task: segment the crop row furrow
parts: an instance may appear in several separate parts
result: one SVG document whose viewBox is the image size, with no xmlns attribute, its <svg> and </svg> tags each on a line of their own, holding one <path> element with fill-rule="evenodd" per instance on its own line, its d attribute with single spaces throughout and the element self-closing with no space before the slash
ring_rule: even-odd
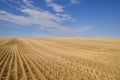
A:
<svg viewBox="0 0 120 80">
<path fill-rule="evenodd" d="M 37 79 L 42 80 L 48 80 L 46 79 L 45 78 L 44 76 L 38 68 L 31 59 L 31 57 L 30 59 L 28 53 L 31 54 L 27 51 L 25 50 L 27 49 L 21 48 L 21 52 L 22 50 L 24 54 L 23 55 L 25 58 L 31 69 Z"/>
<path fill-rule="evenodd" d="M 18 56 L 17 61 L 18 65 L 17 63 L 18 67 L 17 69 L 18 73 L 18 76 L 19 80 L 27 80 L 27 76 L 25 70 L 24 64 L 21 58 L 19 53 L 21 52 L 17 51 L 17 58 Z"/>
<path fill-rule="evenodd" d="M 8 57 L 9 53 L 9 50 L 7 48 L 4 54 L 4 58 L 3 56 L 0 60 L 0 73 L 1 71 L 1 70 L 5 63 L 5 61 Z"/>
<path fill-rule="evenodd" d="M 24 56 L 22 55 L 25 53 L 21 52 L 23 51 L 18 48 L 19 52 L 19 54 L 23 62 L 26 73 L 27 74 L 28 74 L 27 78 L 30 79 L 35 80 L 36 79 L 31 69 Z"/>
<path fill-rule="evenodd" d="M 26 48 L 23 48 L 24 50 L 21 51 L 25 51 L 25 50 L 30 53 L 29 54 L 28 53 L 25 54 L 30 57 L 29 58 L 31 58 L 31 61 L 36 65 L 36 68 L 39 67 L 39 69 L 42 73 L 44 73 L 45 76 L 46 76 L 46 78 L 50 79 L 50 80 L 55 80 L 54 76 L 53 75 L 51 75 L 52 73 L 50 72 L 50 70 L 47 64 L 46 67 L 45 66 L 43 66 L 43 63 L 45 64 L 45 62 L 42 61 L 40 61 L 40 63 L 38 63 L 38 61 L 36 60 L 36 58 L 35 58 L 36 56 L 34 57 L 34 55 L 32 53 L 33 53 L 33 51 L 31 51 L 31 49 L 29 49 L 26 47 Z M 45 70 L 45 71 L 42 70 Z M 46 73 L 45 72 L 46 71 Z M 37 53 L 36 53 L 37 54 Z M 32 55 L 33 55 L 33 56 Z M 33 59 L 34 58 L 34 59 Z M 45 69 L 44 69 L 45 68 Z M 51 74 L 50 74 L 51 73 Z"/>
<path fill-rule="evenodd" d="M 17 76 L 18 78 L 17 71 L 17 59 L 16 50 L 18 49 L 14 48 L 13 49 L 13 54 L 14 52 L 13 56 L 13 60 L 11 64 L 12 64 L 11 67 L 12 65 L 11 70 L 11 71 L 10 74 L 11 72 L 9 80 L 18 80 Z"/>
<path fill-rule="evenodd" d="M 17 57 L 18 58 L 17 54 L 17 50 L 15 50 L 15 57 L 13 71 L 14 69 L 14 77 L 15 75 L 14 80 L 18 80 L 18 64 L 17 66 L 18 62 L 17 59 L 18 61 Z"/>
<path fill-rule="evenodd" d="M 1 45 L 0 48 L 0 60 L 1 58 L 4 54 L 4 52 L 7 50 L 5 48 L 1 48 Z"/>
<path fill-rule="evenodd" d="M 1 60 L 0 65 L 0 80 L 2 78 L 3 72 L 5 67 L 10 55 L 8 50 L 5 54 L 6 54 L 4 58 Z"/>
<path fill-rule="evenodd" d="M 8 55 L 6 60 L 5 61 L 0 74 L 0 80 L 5 80 L 8 74 L 9 67 L 10 63 L 9 65 L 12 55 L 11 56 L 12 53 L 10 49 L 8 52 L 9 55 Z"/>
<path fill-rule="evenodd" d="M 5 57 L 8 52 L 9 49 L 4 49 L 5 50 L 1 53 L 0 60 L 0 64 L 1 62 Z"/>
<path fill-rule="evenodd" d="M 10 74 L 11 76 L 11 70 L 13 62 L 13 60 L 14 56 L 13 58 L 14 54 L 13 47 L 11 50 L 11 57 L 8 67 L 8 73 L 6 79 L 6 80 L 10 80 L 10 76 L 11 78 Z"/>
</svg>

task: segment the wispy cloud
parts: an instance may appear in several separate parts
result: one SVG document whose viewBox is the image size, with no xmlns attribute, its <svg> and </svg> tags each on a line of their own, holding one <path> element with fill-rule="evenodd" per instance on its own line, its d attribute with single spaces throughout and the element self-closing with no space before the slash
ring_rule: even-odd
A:
<svg viewBox="0 0 120 80">
<path fill-rule="evenodd" d="M 35 24 L 40 26 L 41 27 L 51 27 L 56 28 L 61 26 L 61 25 L 60 23 L 64 21 L 69 21 L 73 19 L 68 15 L 66 14 L 62 14 L 58 13 L 54 14 L 48 11 L 44 10 L 43 11 L 40 7 L 39 10 L 37 6 L 36 8 L 32 3 L 33 3 L 32 0 L 23 0 L 24 4 L 25 4 L 24 7 L 20 7 L 22 6 L 20 5 L 19 11 L 27 15 L 28 16 L 15 15 L 10 13 L 6 11 L 0 11 L 0 20 L 2 20 L 10 22 L 14 24 L 24 25 L 28 25 Z M 53 0 L 48 0 L 46 1 L 51 3 L 52 1 Z"/>
<path fill-rule="evenodd" d="M 61 21 L 62 22 L 64 20 L 68 20 L 67 17 L 60 17 L 51 13 L 47 11 L 40 11 L 33 9 L 22 9 L 21 12 L 25 14 L 27 14 L 27 16 L 25 16 L 15 15 L 5 11 L 0 11 L 0 20 L 8 21 L 16 24 L 23 25 L 28 25 L 35 24 L 39 25 L 43 27 L 57 27 Z"/>
<path fill-rule="evenodd" d="M 53 2 L 53 0 L 45 0 L 47 4 L 47 6 L 49 6 L 53 8 L 56 13 L 55 14 L 49 11 L 41 9 L 40 7 L 35 7 L 33 4 L 33 0 L 22 0 L 23 4 L 20 3 L 22 2 L 15 2 L 15 1 L 13 2 L 19 4 L 18 10 L 23 14 L 25 14 L 25 16 L 21 15 L 16 15 L 6 11 L 2 10 L 0 12 L 0 20 L 6 21 L 11 23 L 19 25 L 26 26 L 34 24 L 40 27 L 39 28 L 39 29 L 45 31 L 43 30 L 50 32 L 50 33 L 59 34 L 69 34 L 67 33 L 72 34 L 81 33 L 85 33 L 91 30 L 91 27 L 86 26 L 82 27 L 81 26 L 76 28 L 70 26 L 66 26 L 62 25 L 62 22 L 69 21 L 69 22 L 73 20 L 73 19 L 70 15 L 62 13 L 58 13 L 58 12 L 62 12 L 64 11 L 63 9 L 64 7 Z M 75 0 L 76 1 L 72 0 L 71 0 L 73 4 L 74 3 L 78 1 Z M 13 0 L 9 0 L 11 1 Z"/>
<path fill-rule="evenodd" d="M 55 0 L 44 0 L 48 3 L 50 3 L 54 1 Z"/>
<path fill-rule="evenodd" d="M 59 12 L 64 12 L 63 7 L 64 9 L 64 7 L 55 3 L 49 3 L 51 4 L 46 5 L 52 7 L 54 11 Z"/>
<path fill-rule="evenodd" d="M 75 29 L 75 27 L 71 28 L 67 26 L 62 26 L 59 28 L 55 29 L 51 29 L 47 30 L 49 31 L 48 34 L 49 32 L 48 36 L 59 37 L 81 37 L 79 36 L 84 37 L 86 36 L 87 37 L 89 33 L 89 37 L 92 29 L 92 26 L 79 26 L 78 28 L 78 25 Z"/>
<path fill-rule="evenodd" d="M 31 4 L 33 3 L 32 0 L 23 0 L 24 4 L 28 7 L 35 7 Z"/>
<path fill-rule="evenodd" d="M 47 4 L 47 6 L 52 7 L 55 12 L 64 12 L 64 6 L 58 4 L 53 1 L 55 0 L 45 0 Z"/>
<path fill-rule="evenodd" d="M 28 15 L 29 16 L 22 16 L 14 15 L 5 11 L 0 11 L 0 20 L 2 20 L 10 22 L 14 24 L 23 25 L 28 25 L 35 24 L 40 26 L 40 29 L 45 29 L 46 31 L 46 29 L 50 31 L 58 31 L 56 30 L 61 31 L 70 31 L 74 30 L 68 27 L 69 26 L 64 26 L 60 24 L 61 22 L 66 20 L 70 20 L 70 17 L 69 16 L 64 14 L 65 15 L 57 14 L 55 15 L 50 13 L 47 11 L 40 11 L 32 9 L 22 9 L 21 12 L 22 12 Z"/>
<path fill-rule="evenodd" d="M 80 1 L 81 0 L 70 0 L 72 4 L 78 4 Z"/>
</svg>

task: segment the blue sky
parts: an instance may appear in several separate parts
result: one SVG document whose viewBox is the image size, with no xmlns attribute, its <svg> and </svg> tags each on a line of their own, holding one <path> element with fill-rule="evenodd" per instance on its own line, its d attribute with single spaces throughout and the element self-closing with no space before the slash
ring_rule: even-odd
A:
<svg viewBox="0 0 120 80">
<path fill-rule="evenodd" d="M 120 38 L 120 0 L 0 0 L 0 37 L 92 37 L 115 38 Z"/>
</svg>

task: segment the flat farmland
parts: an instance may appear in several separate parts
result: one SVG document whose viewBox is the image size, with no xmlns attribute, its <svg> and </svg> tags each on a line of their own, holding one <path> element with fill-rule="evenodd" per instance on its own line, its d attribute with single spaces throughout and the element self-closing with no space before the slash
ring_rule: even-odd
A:
<svg viewBox="0 0 120 80">
<path fill-rule="evenodd" d="M 105 38 L 1 38 L 0 41 L 0 80 L 120 80 L 120 39 Z"/>
</svg>

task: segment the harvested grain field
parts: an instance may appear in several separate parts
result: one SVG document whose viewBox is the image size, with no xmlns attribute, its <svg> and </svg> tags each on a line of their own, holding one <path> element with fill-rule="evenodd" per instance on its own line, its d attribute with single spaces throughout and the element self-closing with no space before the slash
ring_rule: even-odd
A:
<svg viewBox="0 0 120 80">
<path fill-rule="evenodd" d="M 24 38 L 26 39 L 20 38 L 9 39 L 5 38 L 7 39 L 0 39 L 0 80 L 120 80 L 120 39 L 99 39 L 75 38 L 35 38 L 37 39 L 31 38 Z"/>
</svg>

